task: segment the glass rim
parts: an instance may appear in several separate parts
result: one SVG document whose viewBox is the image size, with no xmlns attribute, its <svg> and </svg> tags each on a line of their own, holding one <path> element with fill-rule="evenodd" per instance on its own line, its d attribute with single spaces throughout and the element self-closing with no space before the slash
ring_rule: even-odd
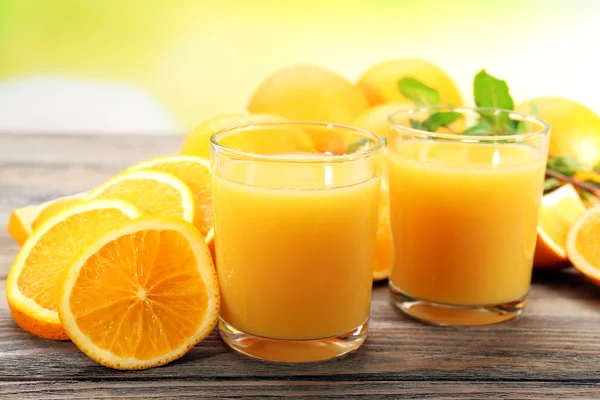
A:
<svg viewBox="0 0 600 400">
<path fill-rule="evenodd" d="M 388 116 L 388 122 L 395 131 L 398 128 L 412 133 L 416 135 L 452 141 L 469 141 L 480 142 L 484 141 L 491 142 L 501 141 L 518 142 L 529 140 L 549 135 L 551 124 L 545 120 L 534 115 L 513 110 L 491 107 L 467 106 L 447 106 L 441 105 L 439 106 L 414 106 L 401 109 L 393 113 Z M 432 132 L 406 126 L 393 121 L 395 117 L 401 115 L 412 114 L 416 112 L 430 112 L 435 110 L 446 111 L 454 111 L 458 112 L 463 111 L 473 112 L 484 111 L 492 111 L 498 114 L 507 114 L 520 117 L 519 121 L 527 121 L 536 124 L 542 128 L 538 131 L 507 135 L 470 135 L 466 136 L 459 134 Z"/>
<path fill-rule="evenodd" d="M 333 163 L 353 161 L 365 158 L 375 154 L 384 148 L 385 144 L 385 140 L 380 136 L 370 131 L 360 128 L 348 125 L 323 122 L 295 120 L 290 121 L 278 121 L 258 122 L 233 126 L 219 130 L 210 136 L 210 142 L 211 148 L 215 148 L 225 153 L 237 156 L 244 159 L 258 161 L 269 162 L 302 163 L 310 164 L 319 163 Z M 342 154 L 338 155 L 330 154 L 315 154 L 311 158 L 304 157 L 300 154 L 294 157 L 294 154 L 286 155 L 275 155 L 263 154 L 233 149 L 217 142 L 222 136 L 234 131 L 248 129 L 254 127 L 277 126 L 277 125 L 300 126 L 310 125 L 328 129 L 337 128 L 351 131 L 360 132 L 362 137 L 367 137 L 375 141 L 372 147 L 359 151 L 348 154 Z"/>
</svg>

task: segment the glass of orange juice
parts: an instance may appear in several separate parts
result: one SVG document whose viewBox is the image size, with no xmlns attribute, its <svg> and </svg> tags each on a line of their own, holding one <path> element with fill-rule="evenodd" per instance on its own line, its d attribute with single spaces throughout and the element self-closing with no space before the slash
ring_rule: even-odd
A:
<svg viewBox="0 0 600 400">
<path fill-rule="evenodd" d="M 239 352 L 262 359 L 289 362 L 315 361 L 336 357 L 358 348 L 366 338 L 368 327 L 384 143 L 380 137 L 367 131 L 333 124 L 301 122 L 273 122 L 234 127 L 217 133 L 211 139 L 216 265 L 222 296 L 219 329 L 224 341 Z"/>
<path fill-rule="evenodd" d="M 403 110 L 390 116 L 390 135 L 388 139 L 388 157 L 391 225 L 395 254 L 389 285 L 396 306 L 406 314 L 426 322 L 442 325 L 482 325 L 509 320 L 519 315 L 525 306 L 530 285 L 538 216 L 549 144 L 549 124 L 534 116 L 501 109 L 457 107 L 426 107 Z M 439 121 L 452 122 L 440 127 Z"/>
</svg>

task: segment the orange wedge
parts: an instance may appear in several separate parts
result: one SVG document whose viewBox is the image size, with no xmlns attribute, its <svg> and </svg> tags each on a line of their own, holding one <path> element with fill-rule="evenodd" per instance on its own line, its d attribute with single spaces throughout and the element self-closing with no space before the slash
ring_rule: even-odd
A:
<svg viewBox="0 0 600 400">
<path fill-rule="evenodd" d="M 376 281 L 382 280 L 388 278 L 394 261 L 394 247 L 391 233 L 389 207 L 389 192 L 386 184 L 383 184 L 381 194 L 380 201 L 378 225 L 376 238 L 375 255 L 375 262 L 373 276 L 373 280 Z"/>
<path fill-rule="evenodd" d="M 203 237 L 194 226 L 179 219 L 161 216 L 147 216 L 125 223 L 108 233 L 99 237 L 74 260 L 66 274 L 59 306 L 59 315 L 65 329 L 71 339 L 87 356 L 108 367 L 119 369 L 143 369 L 163 365 L 182 356 L 211 332 L 217 323 L 220 301 L 219 287 L 215 270 Z"/>
<path fill-rule="evenodd" d="M 600 252 L 598 252 L 600 241 L 600 206 L 595 206 L 584 213 L 575 223 L 570 230 L 567 237 L 566 246 L 568 256 L 574 267 L 582 274 L 596 284 L 600 286 Z"/>
<path fill-rule="evenodd" d="M 181 218 L 197 226 L 201 224 L 201 213 L 190 188 L 181 180 L 172 174 L 161 172 L 141 170 L 136 170 L 118 175 L 91 191 L 87 199 L 104 199 L 111 198 L 123 200 L 133 204 L 148 215 L 163 215 Z"/>
<path fill-rule="evenodd" d="M 139 212 L 133 205 L 120 201 L 103 201 L 81 202 L 65 209 L 42 224 L 30 235 L 21 248 L 9 272 L 6 284 L 6 294 L 9 307 L 16 323 L 28 332 L 47 339 L 63 340 L 68 338 L 59 321 L 57 310 L 59 293 L 64 273 L 72 259 L 83 250 L 88 242 L 93 236 L 112 230 L 116 224 L 140 216 Z"/>
<path fill-rule="evenodd" d="M 586 208 L 574 187 L 569 183 L 544 196 L 541 201 L 538 225 L 538 234 L 534 258 L 534 268 L 562 268 L 570 265 L 565 246 L 568 233 L 571 228 L 577 219 L 584 213 Z"/>
<path fill-rule="evenodd" d="M 178 155 L 176 156 L 168 156 L 153 158 L 136 164 L 127 169 L 126 172 L 136 170 L 148 170 L 169 173 L 175 176 L 181 180 L 190 188 L 199 207 L 200 214 L 197 219 L 201 222 L 197 227 L 204 236 L 213 228 L 212 191 L 211 165 L 209 160 L 200 157 L 190 156 Z"/>
<path fill-rule="evenodd" d="M 17 244 L 22 245 L 35 227 L 39 225 L 49 217 L 81 198 L 83 194 L 63 197 L 37 205 L 32 205 L 20 208 L 13 211 L 10 216 L 7 228 L 9 234 Z"/>
</svg>

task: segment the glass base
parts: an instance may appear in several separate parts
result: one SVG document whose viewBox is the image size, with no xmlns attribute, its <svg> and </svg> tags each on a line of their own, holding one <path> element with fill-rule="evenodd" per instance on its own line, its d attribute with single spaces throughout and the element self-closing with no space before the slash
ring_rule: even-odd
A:
<svg viewBox="0 0 600 400">
<path fill-rule="evenodd" d="M 510 320 L 519 316 L 522 312 L 527 302 L 527 294 L 521 298 L 511 302 L 496 305 L 476 306 L 466 306 L 452 305 L 417 299 L 403 293 L 389 281 L 389 286 L 393 300 L 397 308 L 409 316 L 423 322 L 440 326 L 474 326 L 494 324 Z"/>
<path fill-rule="evenodd" d="M 273 339 L 256 336 L 240 331 L 220 318 L 218 326 L 220 335 L 225 342 L 235 350 L 246 355 L 264 360 L 282 362 L 306 362 L 326 360 L 340 356 L 359 348 L 366 339 L 368 330 L 368 320 L 362 325 L 344 334 L 334 337 L 310 340 L 285 340 Z"/>
</svg>

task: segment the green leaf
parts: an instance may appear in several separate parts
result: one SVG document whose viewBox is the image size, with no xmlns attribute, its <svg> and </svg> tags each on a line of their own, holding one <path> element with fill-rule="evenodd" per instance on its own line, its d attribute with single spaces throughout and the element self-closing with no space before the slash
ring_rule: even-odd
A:
<svg viewBox="0 0 600 400">
<path fill-rule="evenodd" d="M 600 171 L 600 163 L 598 164 L 597 164 L 592 168 L 595 170 Z"/>
<path fill-rule="evenodd" d="M 437 112 L 433 113 L 422 123 L 428 131 L 433 132 L 437 131 L 441 126 L 446 127 L 461 118 L 463 114 L 459 112 L 450 111 L 448 112 Z"/>
<path fill-rule="evenodd" d="M 544 181 L 543 188 L 544 193 L 551 191 L 555 189 L 556 189 L 562 185 L 560 181 L 554 178 L 549 178 Z"/>
<path fill-rule="evenodd" d="M 403 95 L 410 100 L 417 106 L 434 106 L 439 104 L 440 100 L 440 94 L 436 89 L 429 87 L 417 80 L 409 77 L 405 77 L 398 81 L 398 88 Z"/>
<path fill-rule="evenodd" d="M 474 78 L 474 96 L 476 105 L 480 107 L 489 107 L 499 109 L 514 110 L 514 102 L 509 92 L 508 86 L 506 82 L 488 74 L 485 70 L 481 70 Z M 516 133 L 518 126 L 518 121 L 512 120 L 507 113 L 496 114 L 492 111 L 479 111 L 482 119 L 490 122 L 493 127 L 493 134 L 500 135 L 508 135 Z"/>
<path fill-rule="evenodd" d="M 370 139 L 368 138 L 362 138 L 351 144 L 347 147 L 346 153 L 349 154 L 353 153 L 357 151 L 362 147 L 368 143 L 369 143 Z"/>
<path fill-rule="evenodd" d="M 547 168 L 551 169 L 562 174 L 570 177 L 574 175 L 578 170 L 583 170 L 588 168 L 585 165 L 578 162 L 572 157 L 568 156 L 564 156 L 552 158 L 547 164 Z"/>
<path fill-rule="evenodd" d="M 491 135 L 493 132 L 493 127 L 491 123 L 489 121 L 485 120 L 481 120 L 480 122 L 472 126 L 464 131 L 463 134 L 468 136 L 470 135 L 474 136 Z"/>
<path fill-rule="evenodd" d="M 531 106 L 531 114 L 536 117 L 539 117 L 539 110 L 535 103 L 532 103 Z"/>
<path fill-rule="evenodd" d="M 514 101 L 510 95 L 508 86 L 506 82 L 490 75 L 485 70 L 481 70 L 474 78 L 474 95 L 476 105 L 480 107 L 489 107 L 512 110 L 514 109 Z"/>
<path fill-rule="evenodd" d="M 579 194 L 584 201 L 588 201 L 592 200 L 594 196 L 589 192 L 585 190 L 581 190 L 580 189 Z"/>
<path fill-rule="evenodd" d="M 530 121 L 525 120 L 521 120 L 519 121 L 515 121 L 517 122 L 517 126 L 516 133 L 517 134 L 531 133 L 533 131 L 533 127 Z"/>
<path fill-rule="evenodd" d="M 519 120 L 521 121 L 516 121 L 517 123 L 517 127 L 516 132 L 517 134 L 530 133 L 533 131 L 533 126 L 531 122 L 526 120 Z M 539 111 L 537 107 L 533 102 L 531 105 L 531 110 L 530 114 L 536 117 L 539 117 Z"/>
<path fill-rule="evenodd" d="M 411 127 L 414 129 L 426 130 L 426 129 L 423 124 L 419 121 L 414 119 L 409 119 Z"/>
</svg>

